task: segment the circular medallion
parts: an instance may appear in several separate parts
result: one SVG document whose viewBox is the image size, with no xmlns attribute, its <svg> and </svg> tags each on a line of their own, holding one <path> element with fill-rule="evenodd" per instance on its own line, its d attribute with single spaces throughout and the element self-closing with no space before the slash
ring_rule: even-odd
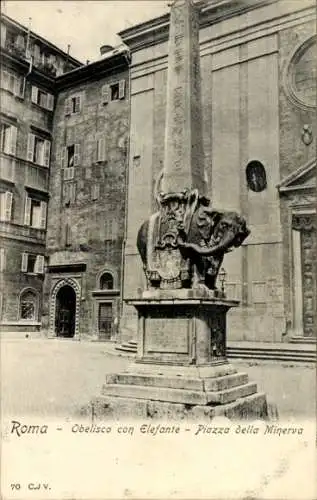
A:
<svg viewBox="0 0 317 500">
<path fill-rule="evenodd" d="M 286 72 L 284 76 L 286 90 L 288 96 L 294 104 L 302 108 L 308 109 L 312 109 L 316 107 L 317 77 L 317 53 L 316 34 L 307 40 L 295 49 L 286 66 Z"/>
</svg>

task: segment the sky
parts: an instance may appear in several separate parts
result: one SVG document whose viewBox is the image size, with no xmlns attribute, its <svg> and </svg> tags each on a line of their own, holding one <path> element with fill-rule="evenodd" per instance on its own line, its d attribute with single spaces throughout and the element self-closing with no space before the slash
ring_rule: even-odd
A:
<svg viewBox="0 0 317 500">
<path fill-rule="evenodd" d="M 68 43 L 71 45 L 70 54 L 84 63 L 88 60 L 92 61 L 98 59 L 100 46 L 105 44 L 116 45 L 120 44 L 120 39 L 117 35 L 118 32 L 128 27 L 161 15 L 168 11 L 168 2 L 163 0 L 28 0 L 1 0 L 1 11 L 27 27 L 31 17 L 31 30 L 52 42 L 66 52 Z"/>
</svg>

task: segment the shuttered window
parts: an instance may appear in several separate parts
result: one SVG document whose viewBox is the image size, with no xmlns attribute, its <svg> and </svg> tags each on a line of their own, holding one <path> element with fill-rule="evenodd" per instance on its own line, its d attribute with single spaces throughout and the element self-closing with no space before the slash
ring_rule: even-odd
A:
<svg viewBox="0 0 317 500">
<path fill-rule="evenodd" d="M 6 123 L 2 123 L 1 126 L 1 130 L 0 141 L 1 151 L 5 153 L 14 155 L 16 154 L 17 134 L 17 127 Z"/>
<path fill-rule="evenodd" d="M 0 193 L 0 220 L 3 221 L 7 221 L 7 222 L 11 221 L 12 213 L 13 192 L 7 191 L 5 192 Z"/>
<path fill-rule="evenodd" d="M 1 72 L 1 76 L 0 80 L 1 84 L 1 88 L 2 88 L 21 98 L 25 97 L 24 96 L 25 86 L 25 79 L 23 76 L 15 74 L 9 71 L 2 69 Z"/>
<path fill-rule="evenodd" d="M 35 163 L 42 166 L 49 167 L 50 157 L 51 141 L 39 137 L 32 133 L 29 133 L 28 137 L 27 154 L 27 160 Z"/>
<path fill-rule="evenodd" d="M 38 105 L 45 109 L 52 111 L 54 107 L 54 96 L 50 93 L 39 88 L 33 85 L 32 87 L 31 94 L 31 100 L 33 103 Z"/>
<path fill-rule="evenodd" d="M 97 162 L 101 162 L 105 161 L 106 157 L 105 142 L 105 138 L 99 138 L 96 143 L 97 155 Z"/>
</svg>

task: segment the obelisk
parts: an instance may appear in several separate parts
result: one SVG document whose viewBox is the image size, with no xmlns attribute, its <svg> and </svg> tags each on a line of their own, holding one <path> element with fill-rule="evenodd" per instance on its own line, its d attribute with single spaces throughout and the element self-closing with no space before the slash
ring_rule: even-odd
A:
<svg viewBox="0 0 317 500">
<path fill-rule="evenodd" d="M 95 406 L 95 415 L 120 418 L 124 415 L 146 418 L 199 419 L 210 420 L 218 415 L 240 418 L 252 417 L 261 418 L 267 415 L 266 395 L 257 391 L 257 386 L 228 362 L 226 354 L 226 315 L 230 308 L 239 306 L 239 301 L 227 299 L 215 286 L 218 271 L 225 253 L 232 246 L 240 246 L 249 233 L 242 217 L 232 212 L 217 212 L 212 209 L 206 196 L 207 187 L 205 182 L 201 117 L 202 113 L 200 90 L 198 11 L 192 0 L 176 0 L 171 7 L 167 93 L 165 157 L 161 190 L 157 195 L 159 210 L 140 226 L 137 243 L 147 282 L 147 288 L 126 302 L 138 310 L 138 343 L 136 360 L 126 372 L 108 375 L 100 397 Z"/>
<path fill-rule="evenodd" d="M 187 189 L 197 188 L 200 195 L 206 195 L 207 188 L 205 179 L 202 129 L 202 110 L 200 80 L 199 29 L 199 13 L 198 9 L 191 0 L 177 0 L 171 5 L 170 20 L 170 29 L 168 49 L 167 103 L 166 114 L 165 144 L 164 161 L 164 172 L 162 182 L 162 192 L 167 193 L 177 192 Z"/>
</svg>

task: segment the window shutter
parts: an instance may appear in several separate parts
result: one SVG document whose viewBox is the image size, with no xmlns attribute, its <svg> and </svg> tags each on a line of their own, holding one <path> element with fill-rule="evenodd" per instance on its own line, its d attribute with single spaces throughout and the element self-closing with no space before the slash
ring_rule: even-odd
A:
<svg viewBox="0 0 317 500">
<path fill-rule="evenodd" d="M 10 129 L 10 148 L 9 153 L 13 155 L 17 154 L 16 153 L 17 135 L 17 127 L 13 126 L 11 126 Z"/>
<path fill-rule="evenodd" d="M 105 139 L 103 138 L 101 138 L 97 140 L 97 161 L 105 161 Z"/>
<path fill-rule="evenodd" d="M 69 116 L 71 113 L 71 101 L 68 97 L 65 101 L 65 105 L 63 106 L 65 106 L 64 111 L 65 109 L 65 116 Z"/>
<path fill-rule="evenodd" d="M 40 52 L 40 46 L 36 44 L 34 44 L 33 49 L 33 53 L 35 62 L 39 62 L 40 60 L 41 55 Z"/>
<path fill-rule="evenodd" d="M 40 274 L 44 274 L 44 256 L 42 255 L 37 255 L 35 265 L 35 270 L 34 268 L 35 273 Z"/>
<path fill-rule="evenodd" d="M 103 104 L 107 104 L 109 102 L 110 94 L 110 85 L 106 84 L 102 86 L 102 102 Z"/>
<path fill-rule="evenodd" d="M 51 111 L 54 109 L 54 96 L 52 94 L 48 93 L 47 96 L 47 109 Z"/>
<path fill-rule="evenodd" d="M 125 83 L 126 83 L 124 79 L 119 81 L 119 99 L 124 99 L 125 97 Z"/>
<path fill-rule="evenodd" d="M 1 88 L 6 89 L 4 90 L 9 90 L 9 73 L 7 71 L 3 70 L 1 72 Z"/>
<path fill-rule="evenodd" d="M 28 253 L 24 252 L 23 251 L 22 256 L 21 271 L 25 273 L 26 271 L 27 273 L 28 257 Z"/>
<path fill-rule="evenodd" d="M 74 167 L 69 167 L 64 169 L 64 180 L 70 180 L 74 178 Z"/>
<path fill-rule="evenodd" d="M 67 149 L 66 147 L 62 147 L 60 153 L 60 164 L 61 168 L 65 168 L 65 164 L 66 158 Z"/>
<path fill-rule="evenodd" d="M 21 35 L 19 34 L 16 39 L 16 46 L 22 49 L 24 48 L 25 42 L 23 35 Z"/>
<path fill-rule="evenodd" d="M 19 97 L 23 98 L 24 97 L 25 83 L 25 78 L 20 76 L 15 78 L 14 87 L 14 94 Z"/>
<path fill-rule="evenodd" d="M 11 220 L 12 211 L 12 207 L 13 193 L 9 191 L 8 190 L 5 194 L 5 203 L 4 220 L 9 221 Z"/>
<path fill-rule="evenodd" d="M 92 199 L 93 201 L 98 200 L 100 193 L 100 185 L 95 183 L 95 184 L 92 185 L 92 194 L 91 192 Z"/>
<path fill-rule="evenodd" d="M 1 221 L 5 221 L 6 205 L 6 194 L 5 192 L 1 192 L 0 195 L 0 219 Z"/>
<path fill-rule="evenodd" d="M 37 104 L 38 102 L 38 94 L 39 90 L 36 86 L 32 86 L 31 93 L 31 100 L 32 102 Z"/>
<path fill-rule="evenodd" d="M 6 264 L 5 259 L 6 261 L 6 253 L 4 248 L 1 248 L 0 251 L 0 272 L 4 272 L 5 270 Z"/>
<path fill-rule="evenodd" d="M 24 221 L 24 225 L 28 226 L 30 225 L 31 213 L 31 198 L 28 197 L 28 196 L 26 197 L 25 206 Z"/>
<path fill-rule="evenodd" d="M 4 47 L 5 46 L 6 36 L 6 29 L 7 29 L 5 24 L 1 24 L 1 47 Z"/>
<path fill-rule="evenodd" d="M 27 155 L 27 161 L 29 161 L 33 162 L 34 158 L 35 139 L 35 135 L 31 133 L 29 133 L 28 136 Z"/>
<path fill-rule="evenodd" d="M 44 145 L 44 161 L 43 163 L 45 167 L 49 167 L 50 159 L 50 153 L 51 143 L 49 140 L 45 140 Z"/>
<path fill-rule="evenodd" d="M 47 207 L 47 202 L 41 201 L 41 210 L 40 223 L 40 227 L 41 229 L 45 229 L 46 227 Z"/>
<path fill-rule="evenodd" d="M 75 97 L 75 106 L 74 111 L 75 113 L 79 113 L 81 110 L 81 104 L 82 98 L 81 100 L 81 95 L 79 95 Z"/>
<path fill-rule="evenodd" d="M 80 144 L 74 144 L 74 166 L 78 166 L 80 163 Z"/>
<path fill-rule="evenodd" d="M 69 187 L 70 189 L 70 199 L 71 203 L 75 203 L 76 199 L 76 183 L 74 182 L 72 183 L 71 183 Z"/>
</svg>

